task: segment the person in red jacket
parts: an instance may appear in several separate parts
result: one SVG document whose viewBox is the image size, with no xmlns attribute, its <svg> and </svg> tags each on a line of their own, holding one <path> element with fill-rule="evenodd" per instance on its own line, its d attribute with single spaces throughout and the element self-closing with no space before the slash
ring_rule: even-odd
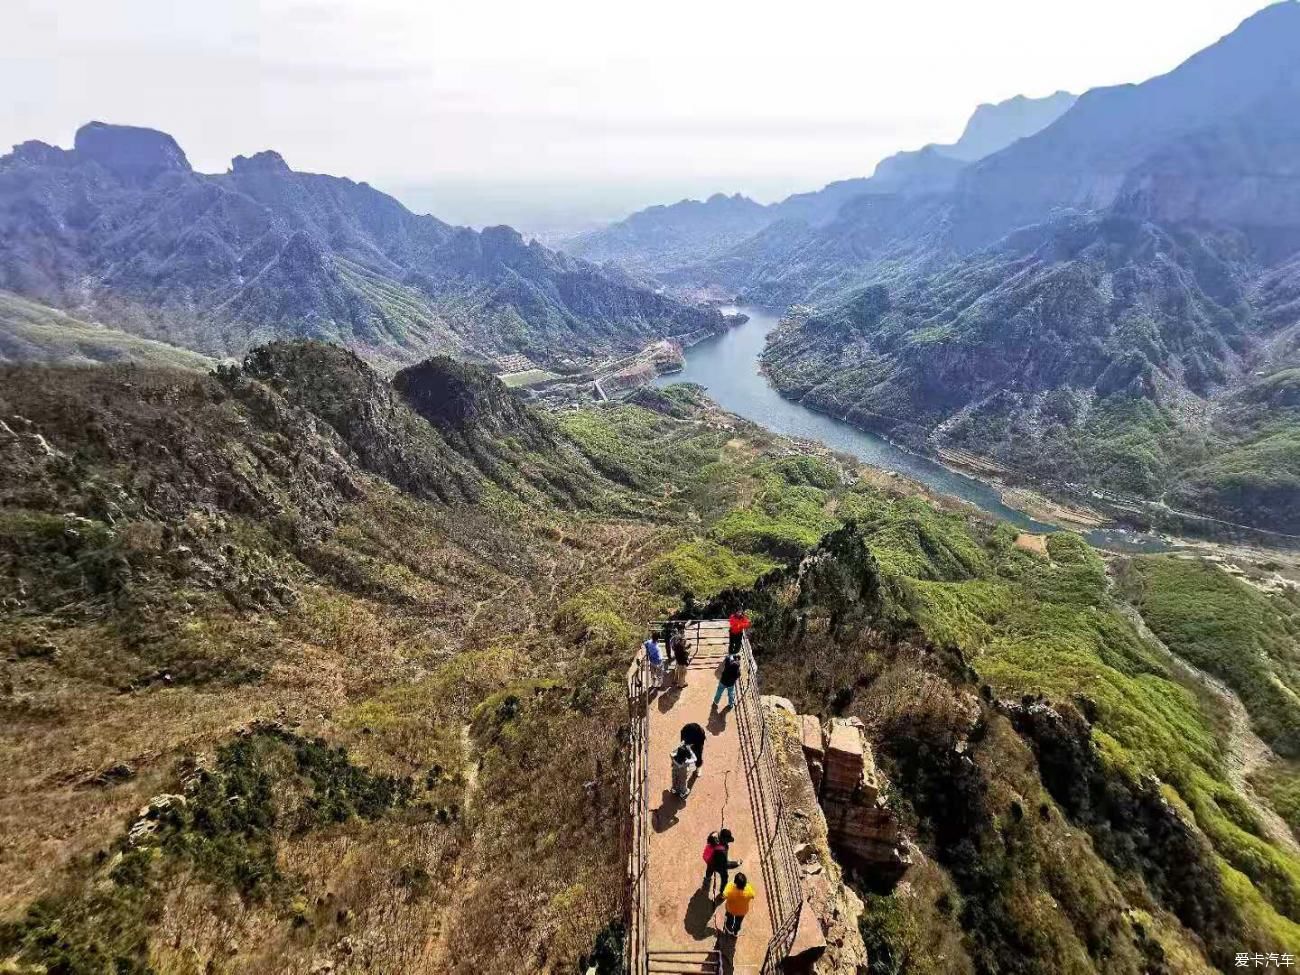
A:
<svg viewBox="0 0 1300 975">
<path fill-rule="evenodd" d="M 712 877 L 716 874 L 719 878 L 718 892 L 720 896 L 728 882 L 729 871 L 741 865 L 741 861 L 730 859 L 730 844 L 735 840 L 730 830 L 724 827 L 717 833 L 709 834 L 703 854 L 706 870 L 701 886 L 712 896 Z"/>
<path fill-rule="evenodd" d="M 750 627 L 751 623 L 743 609 L 733 612 L 729 618 L 729 653 L 734 654 L 740 650 L 744 632 Z"/>
</svg>

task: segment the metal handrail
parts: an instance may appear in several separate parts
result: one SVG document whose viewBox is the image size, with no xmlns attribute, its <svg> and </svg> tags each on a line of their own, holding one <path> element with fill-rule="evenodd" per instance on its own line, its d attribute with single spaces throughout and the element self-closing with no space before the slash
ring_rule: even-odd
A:
<svg viewBox="0 0 1300 975">
<path fill-rule="evenodd" d="M 656 628 L 665 627 L 665 654 L 667 650 L 667 645 L 669 641 L 666 630 L 667 627 L 681 626 L 689 630 L 693 628 L 694 632 L 693 636 L 694 646 L 690 654 L 691 659 L 698 653 L 702 641 L 701 624 L 708 622 L 716 622 L 716 620 L 706 619 L 679 619 L 675 620 L 649 620 L 649 625 Z M 692 639 L 688 635 L 688 640 Z"/>
<path fill-rule="evenodd" d="M 624 832 L 624 850 L 626 870 L 624 895 L 626 916 L 629 922 L 625 948 L 627 967 L 630 975 L 647 975 L 648 957 L 646 947 L 648 924 L 648 868 L 649 776 L 648 707 L 651 669 L 643 651 L 639 649 L 627 671 L 627 694 L 629 714 L 629 737 L 626 781 L 627 795 L 627 813 Z"/>
<path fill-rule="evenodd" d="M 792 948 L 803 906 L 802 885 L 797 861 L 786 825 L 786 805 L 780 791 L 780 774 L 774 755 L 774 748 L 757 689 L 757 667 L 747 633 L 742 640 L 742 658 L 744 666 L 739 684 L 738 725 L 750 789 L 751 806 L 758 835 L 760 858 L 773 932 L 761 971 L 764 975 L 773 975 Z"/>
</svg>

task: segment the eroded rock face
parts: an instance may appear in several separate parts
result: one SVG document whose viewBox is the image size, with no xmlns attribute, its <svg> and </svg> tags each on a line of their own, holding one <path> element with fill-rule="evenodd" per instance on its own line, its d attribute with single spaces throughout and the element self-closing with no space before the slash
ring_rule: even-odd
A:
<svg viewBox="0 0 1300 975">
<path fill-rule="evenodd" d="M 819 720 L 814 715 L 800 715 L 801 743 L 804 757 L 807 764 L 814 793 L 820 794 L 824 774 L 826 749 L 823 731 Z"/>
<path fill-rule="evenodd" d="M 801 716 L 805 756 L 817 750 L 807 742 L 816 743 L 814 727 L 821 732 L 824 745 L 824 771 L 819 792 L 821 804 L 828 827 L 830 844 L 841 863 L 868 874 L 874 884 L 891 885 L 900 877 L 910 861 L 902 846 L 897 819 L 885 803 L 872 749 L 865 737 L 863 726 L 858 719 L 833 719 L 825 730 L 810 716 Z M 809 760 L 810 777 L 814 775 L 814 762 Z"/>
<path fill-rule="evenodd" d="M 806 764 L 803 737 L 804 717 L 765 698 L 767 720 L 777 742 L 776 754 L 784 772 L 783 797 L 787 805 L 786 829 L 790 829 L 803 886 L 804 906 L 790 955 L 781 970 L 808 975 L 868 975 L 868 955 L 858 925 L 864 905 L 844 881 L 841 870 L 831 849 L 827 822 L 823 814 Z"/>
</svg>

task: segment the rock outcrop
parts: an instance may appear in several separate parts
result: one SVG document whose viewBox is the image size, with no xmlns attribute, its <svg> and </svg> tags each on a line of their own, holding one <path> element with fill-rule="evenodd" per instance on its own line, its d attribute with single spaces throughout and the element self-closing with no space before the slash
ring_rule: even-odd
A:
<svg viewBox="0 0 1300 975">
<path fill-rule="evenodd" d="M 781 699 L 764 698 L 766 716 L 776 742 L 776 756 L 785 774 L 782 793 L 789 812 L 787 827 L 791 830 L 802 879 L 805 904 L 791 953 L 782 971 L 807 975 L 868 975 L 868 955 L 858 924 L 864 905 L 846 883 L 831 847 L 827 822 L 818 803 L 818 795 L 809 776 L 802 741 L 803 719 Z"/>
<path fill-rule="evenodd" d="M 901 845 L 897 819 L 886 806 L 871 747 L 866 740 L 861 722 L 856 719 L 833 719 L 824 733 L 825 749 L 825 771 L 820 793 L 821 804 L 827 821 L 831 846 L 842 863 L 871 876 L 872 883 L 893 884 L 910 862 Z"/>
</svg>

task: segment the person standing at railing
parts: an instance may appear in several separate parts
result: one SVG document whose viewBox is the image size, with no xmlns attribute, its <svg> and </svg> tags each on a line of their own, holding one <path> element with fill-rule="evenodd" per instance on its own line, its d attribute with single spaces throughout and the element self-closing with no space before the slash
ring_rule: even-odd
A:
<svg viewBox="0 0 1300 975">
<path fill-rule="evenodd" d="M 736 653 L 729 653 L 722 665 L 719 675 L 719 683 L 712 704 L 712 709 L 717 707 L 725 689 L 728 699 L 727 709 L 735 708 L 735 686 L 739 679 L 741 672 L 740 656 Z"/>
<path fill-rule="evenodd" d="M 728 622 L 729 630 L 729 654 L 738 654 L 742 645 L 744 632 L 752 625 L 743 609 L 738 609 L 730 615 Z"/>
<path fill-rule="evenodd" d="M 740 932 L 744 920 L 756 895 L 756 890 L 744 873 L 737 873 L 733 881 L 726 886 L 723 893 L 725 908 L 724 933 L 736 937 Z"/>
<path fill-rule="evenodd" d="M 686 683 L 687 670 L 690 660 L 689 648 L 684 631 L 684 626 L 679 625 L 674 631 L 669 643 L 670 652 L 674 665 L 674 683 L 677 688 L 683 688 Z"/>
<path fill-rule="evenodd" d="M 665 672 L 665 661 L 664 656 L 655 634 L 652 630 L 649 637 L 643 645 L 650 670 L 650 690 L 657 690 L 662 686 Z"/>
</svg>

